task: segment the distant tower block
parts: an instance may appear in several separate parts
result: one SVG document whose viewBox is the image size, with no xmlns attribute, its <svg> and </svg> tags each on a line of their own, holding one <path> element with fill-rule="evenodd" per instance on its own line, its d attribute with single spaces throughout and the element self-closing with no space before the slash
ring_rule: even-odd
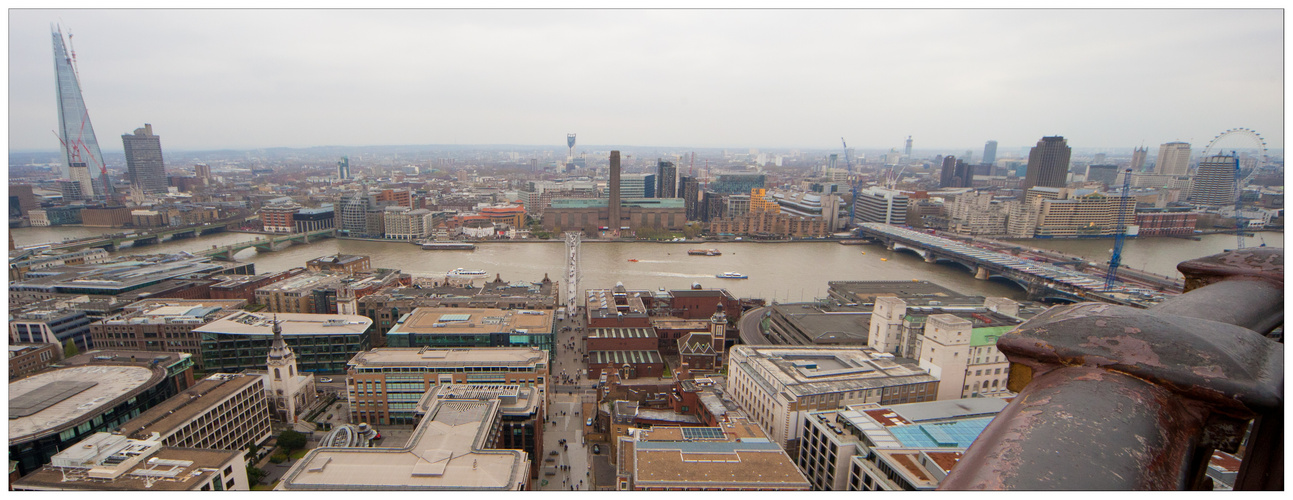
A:
<svg viewBox="0 0 1293 500">
<path fill-rule="evenodd" d="M 906 140 L 904 154 L 905 156 L 910 157 L 912 152 L 912 136 L 908 136 Z"/>
<path fill-rule="evenodd" d="M 573 150 L 575 146 L 576 140 L 576 134 L 572 133 L 567 134 L 567 140 L 569 151 L 568 158 L 573 159 L 574 157 Z"/>
</svg>

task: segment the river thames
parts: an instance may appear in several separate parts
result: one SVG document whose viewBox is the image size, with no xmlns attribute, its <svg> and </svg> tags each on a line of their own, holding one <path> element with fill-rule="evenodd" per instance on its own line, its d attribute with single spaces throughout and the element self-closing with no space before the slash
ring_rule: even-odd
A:
<svg viewBox="0 0 1293 500">
<path fill-rule="evenodd" d="M 586 242 L 582 245 L 581 288 L 608 288 L 619 282 L 636 289 L 681 289 L 697 283 L 706 288 L 726 288 L 736 296 L 791 302 L 826 296 L 827 282 L 841 280 L 929 280 L 963 294 L 1023 298 L 1023 291 L 1012 284 L 976 280 L 960 266 L 928 263 L 908 252 L 892 252 L 876 245 L 843 245 L 833 242 L 762 243 L 746 242 L 709 243 Z M 440 275 L 455 268 L 482 269 L 510 281 L 538 281 L 546 275 L 555 280 L 564 274 L 563 245 L 560 241 L 528 243 L 479 243 L 475 251 L 426 251 L 410 243 L 333 239 L 329 238 L 307 245 L 294 245 L 278 252 L 260 253 L 248 248 L 235 256 L 239 261 L 252 262 L 259 273 L 302 267 L 308 259 L 337 253 L 369 255 L 373 267 L 395 268 L 416 276 Z M 1174 238 L 1128 239 L 1123 252 L 1123 265 L 1177 278 L 1175 265 L 1181 261 L 1214 254 L 1236 246 L 1235 235 L 1216 234 L 1203 236 L 1200 241 Z M 118 254 L 193 252 L 255 239 L 260 235 L 241 233 L 220 233 L 196 238 L 121 250 Z M 1048 240 L 1014 240 L 1021 245 L 1060 251 L 1096 261 L 1107 261 L 1113 240 Z M 21 246 L 115 232 L 105 228 L 63 227 L 11 228 L 15 243 Z M 1248 238 L 1247 246 L 1283 246 L 1282 233 L 1267 233 Z M 690 248 L 717 248 L 723 255 L 711 257 L 686 255 Z M 714 276 L 730 270 L 750 276 L 746 280 L 719 279 Z"/>
</svg>

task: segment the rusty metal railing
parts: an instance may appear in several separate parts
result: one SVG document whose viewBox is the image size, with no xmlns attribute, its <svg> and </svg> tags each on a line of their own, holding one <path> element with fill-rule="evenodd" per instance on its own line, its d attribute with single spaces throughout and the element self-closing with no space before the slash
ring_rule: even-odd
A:
<svg viewBox="0 0 1293 500">
<path fill-rule="evenodd" d="M 1186 293 L 1145 310 L 1093 302 L 1056 307 L 1030 320 L 999 340 L 998 347 L 1011 362 L 1008 387 L 1019 395 L 992 421 L 941 484 L 942 490 L 1141 490 L 1211 490 L 1211 480 L 1206 474 L 1214 449 L 1235 453 L 1248 437 L 1234 490 L 1283 490 L 1283 343 L 1267 337 L 1283 324 L 1283 249 L 1258 248 L 1221 254 L 1179 264 L 1178 268 L 1186 277 Z"/>
</svg>

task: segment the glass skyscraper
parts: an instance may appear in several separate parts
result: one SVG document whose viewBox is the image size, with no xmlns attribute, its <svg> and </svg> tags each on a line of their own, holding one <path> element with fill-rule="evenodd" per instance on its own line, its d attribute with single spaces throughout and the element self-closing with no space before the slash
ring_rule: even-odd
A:
<svg viewBox="0 0 1293 500">
<path fill-rule="evenodd" d="M 72 164 L 84 164 L 92 175 L 103 171 L 103 158 L 85 106 L 77 76 L 72 65 L 72 61 L 64 45 L 61 30 L 56 27 L 52 32 L 56 76 L 57 98 L 61 145 L 64 161 L 61 176 L 70 177 Z M 94 183 L 95 192 L 101 196 L 110 186 L 101 173 Z"/>
</svg>

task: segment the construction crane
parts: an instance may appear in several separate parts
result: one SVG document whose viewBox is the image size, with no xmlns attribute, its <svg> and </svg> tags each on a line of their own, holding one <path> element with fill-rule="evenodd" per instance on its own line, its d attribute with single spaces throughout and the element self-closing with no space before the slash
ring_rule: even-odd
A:
<svg viewBox="0 0 1293 500">
<path fill-rule="evenodd" d="M 1234 157 L 1235 165 L 1235 194 L 1234 214 L 1236 229 L 1237 249 L 1242 250 L 1246 247 L 1244 230 L 1246 218 L 1242 216 L 1241 211 L 1242 194 L 1243 186 L 1240 184 L 1243 182 L 1238 155 L 1233 150 L 1230 154 Z"/>
<path fill-rule="evenodd" d="M 845 139 L 841 136 L 841 140 L 844 150 L 847 169 L 851 184 L 851 193 L 852 197 L 849 208 L 849 226 L 856 226 L 855 213 L 855 209 L 859 193 L 858 186 L 860 183 L 858 180 L 852 179 L 854 175 L 853 168 L 851 161 L 851 156 Z"/>
<path fill-rule="evenodd" d="M 1121 192 L 1115 230 L 1115 241 L 1105 278 L 1105 292 L 1112 291 L 1116 280 L 1117 270 L 1120 265 L 1121 255 L 1125 240 L 1126 226 L 1124 222 L 1129 194 L 1131 175 L 1131 169 L 1129 168 L 1124 171 L 1124 181 Z"/>
</svg>

